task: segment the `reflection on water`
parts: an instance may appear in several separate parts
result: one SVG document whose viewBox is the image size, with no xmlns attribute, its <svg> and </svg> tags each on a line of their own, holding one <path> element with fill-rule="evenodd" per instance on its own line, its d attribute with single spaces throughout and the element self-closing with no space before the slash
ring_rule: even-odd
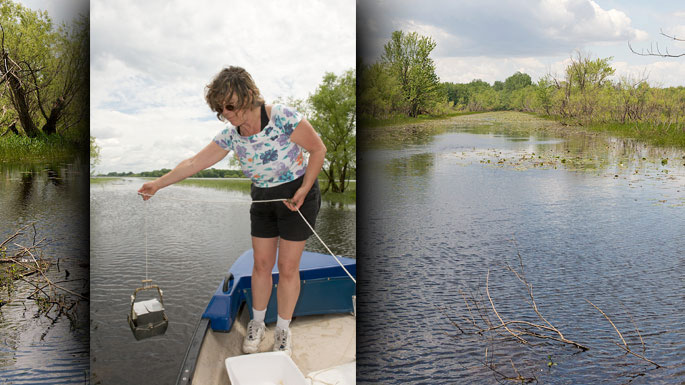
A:
<svg viewBox="0 0 685 385">
<path fill-rule="evenodd" d="M 44 257 L 54 262 L 46 276 L 66 289 L 88 296 L 88 270 L 87 167 L 76 162 L 66 164 L 60 163 L 39 165 L 33 164 L 9 165 L 0 163 L 0 243 L 25 225 L 35 222 L 38 239 L 46 238 L 49 244 L 43 248 Z M 0 301 L 10 301 L 0 308 L 0 370 L 2 383 L 20 384 L 24 383 L 41 384 L 70 383 L 83 384 L 88 377 L 89 362 L 88 358 L 89 336 L 87 325 L 89 310 L 88 301 L 80 301 L 75 306 L 75 322 L 70 322 L 68 318 L 53 311 L 46 315 L 39 315 L 39 308 L 33 300 L 27 298 L 35 289 L 29 282 L 14 281 L 15 291 L 0 293 Z M 25 242 L 26 238 L 17 238 L 14 242 Z"/>
<path fill-rule="evenodd" d="M 447 128 L 430 140 L 404 141 L 404 145 L 375 145 L 359 154 L 359 313 L 358 383 L 430 382 L 435 383 L 498 383 L 493 372 L 482 364 L 487 349 L 500 371 L 515 377 L 511 362 L 524 375 L 533 375 L 541 383 L 680 383 L 685 381 L 685 330 L 683 286 L 685 207 L 685 160 L 683 151 L 648 147 L 643 144 L 596 135 L 557 135 L 510 131 L 506 125 L 490 124 L 486 126 L 462 125 Z M 481 336 L 462 335 L 453 323 L 469 315 L 460 291 L 484 297 L 485 277 L 490 269 L 489 290 L 503 319 L 538 320 L 526 300 L 526 289 L 503 265 L 516 263 L 517 249 L 521 254 L 541 312 L 570 338 L 592 348 L 586 352 L 545 341 L 533 347 L 512 343 L 490 343 Z M 644 339 L 646 356 L 666 367 L 657 369 L 617 348 L 620 341 L 611 325 L 584 298 L 601 307 L 621 330 L 626 342 L 642 354 L 640 336 Z"/>
<path fill-rule="evenodd" d="M 172 186 L 161 191 L 145 204 L 135 193 L 143 181 L 132 178 L 91 185 L 91 279 L 92 296 L 91 313 L 91 354 L 93 382 L 107 384 L 129 384 L 132 377 L 140 384 L 168 384 L 174 382 L 190 339 L 199 319 L 209 300 L 231 265 L 243 252 L 251 247 L 249 232 L 249 195 L 239 192 L 182 186 Z M 166 312 L 170 324 L 165 335 L 139 341 L 135 340 L 125 319 L 130 309 L 130 296 L 145 277 L 145 227 L 147 231 L 149 277 L 163 289 Z M 354 257 L 356 253 L 355 232 L 355 206 L 334 207 L 324 202 L 315 227 L 317 231 L 335 254 Z M 310 237 L 306 249 L 327 253 L 314 237 Z"/>
</svg>

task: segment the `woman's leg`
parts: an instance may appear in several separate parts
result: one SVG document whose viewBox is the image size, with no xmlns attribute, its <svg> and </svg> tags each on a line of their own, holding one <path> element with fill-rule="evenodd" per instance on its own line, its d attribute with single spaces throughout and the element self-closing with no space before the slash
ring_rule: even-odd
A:
<svg viewBox="0 0 685 385">
<path fill-rule="evenodd" d="M 289 241 L 284 239 L 280 239 L 278 263 L 279 281 L 277 293 L 278 309 L 278 315 L 283 319 L 290 320 L 298 299 L 300 290 L 300 280 L 299 269 L 300 261 L 305 245 L 306 241 Z"/>
<path fill-rule="evenodd" d="M 252 242 L 254 253 L 254 261 L 251 284 L 252 288 L 253 308 L 257 310 L 265 310 L 268 304 L 273 284 L 272 279 L 272 270 L 276 260 L 276 256 L 278 245 L 278 237 L 270 238 L 260 238 L 252 236 Z"/>
</svg>

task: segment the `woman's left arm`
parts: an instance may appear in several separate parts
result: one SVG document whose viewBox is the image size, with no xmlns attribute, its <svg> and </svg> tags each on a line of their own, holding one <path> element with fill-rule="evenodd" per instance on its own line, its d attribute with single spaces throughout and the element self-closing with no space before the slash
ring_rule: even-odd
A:
<svg viewBox="0 0 685 385">
<path fill-rule="evenodd" d="M 291 142 L 295 143 L 309 152 L 310 156 L 302 184 L 291 199 L 291 202 L 285 202 L 286 206 L 293 211 L 298 210 L 303 203 L 306 196 L 316 180 L 323 166 L 327 149 L 323 142 L 309 122 L 303 117 L 290 137 Z"/>
</svg>

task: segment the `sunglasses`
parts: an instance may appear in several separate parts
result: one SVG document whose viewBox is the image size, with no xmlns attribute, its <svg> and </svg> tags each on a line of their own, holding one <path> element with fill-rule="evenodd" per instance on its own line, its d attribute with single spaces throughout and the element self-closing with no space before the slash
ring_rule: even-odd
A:
<svg viewBox="0 0 685 385">
<path fill-rule="evenodd" d="M 226 111 L 234 111 L 238 108 L 234 105 L 232 104 L 227 104 L 223 106 Z"/>
</svg>

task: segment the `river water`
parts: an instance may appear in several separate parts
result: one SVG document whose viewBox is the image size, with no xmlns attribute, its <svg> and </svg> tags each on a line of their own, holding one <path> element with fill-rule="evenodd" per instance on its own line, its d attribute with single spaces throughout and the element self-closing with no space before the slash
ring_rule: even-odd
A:
<svg viewBox="0 0 685 385">
<path fill-rule="evenodd" d="M 54 162 L 49 164 L 0 164 L 0 243 L 25 225 L 35 223 L 38 240 L 45 238 L 48 244 L 42 248 L 43 256 L 53 263 L 46 275 L 52 281 L 69 290 L 88 297 L 88 165 L 77 162 Z M 88 382 L 89 372 L 89 302 L 72 297 L 77 303 L 73 309 L 75 317 L 72 322 L 65 315 L 59 316 L 52 310 L 47 315 L 39 313 L 39 308 L 33 300 L 27 298 L 34 290 L 30 284 L 20 281 L 14 281 L 15 290 L 9 294 L 5 291 L 0 294 L 0 300 L 11 301 L 0 308 L 0 384 L 82 384 Z M 27 246 L 33 242 L 33 230 L 29 227 L 28 235 L 17 238 L 12 242 Z M 33 283 L 36 277 L 28 277 Z"/>
<path fill-rule="evenodd" d="M 152 199 L 144 203 L 135 193 L 144 181 L 133 177 L 92 184 L 90 192 L 91 214 L 91 367 L 94 384 L 174 384 L 192 334 L 208 302 L 233 262 L 246 250 L 251 248 L 249 232 L 249 195 L 245 193 L 188 186 L 171 186 L 161 191 Z M 130 296 L 145 277 L 145 248 L 146 228 L 148 249 L 148 276 L 163 289 L 166 313 L 170 321 L 166 335 L 138 341 L 133 337 L 126 320 L 130 309 Z M 316 225 L 317 231 L 335 254 L 355 257 L 356 209 L 354 205 L 331 205 L 324 201 Z M 305 249 L 326 253 L 315 237 L 311 237 Z"/>
<path fill-rule="evenodd" d="M 400 145 L 387 140 L 365 148 L 358 154 L 359 208 L 358 367 L 358 383 L 462 383 L 495 384 L 507 377 L 523 377 L 547 384 L 670 384 L 685 383 L 685 153 L 601 135 L 521 133 L 526 123 L 498 122 L 497 115 L 486 114 L 466 121 L 458 120 L 440 125 L 437 135 L 406 135 Z M 519 268 L 519 252 L 527 281 L 532 284 L 535 301 L 542 315 L 570 339 L 590 348 L 586 351 L 549 340 L 528 339 L 532 344 L 524 345 L 494 333 L 472 334 L 468 319 L 479 317 L 472 301 L 470 314 L 462 295 L 489 309 L 486 286 L 502 319 L 542 323 L 527 301 L 527 289 L 505 265 Z M 659 368 L 621 350 L 616 344 L 623 345 L 612 325 L 586 299 L 595 304 L 611 318 L 631 350 L 663 366 Z M 491 323 L 500 323 L 490 311 Z"/>
</svg>

